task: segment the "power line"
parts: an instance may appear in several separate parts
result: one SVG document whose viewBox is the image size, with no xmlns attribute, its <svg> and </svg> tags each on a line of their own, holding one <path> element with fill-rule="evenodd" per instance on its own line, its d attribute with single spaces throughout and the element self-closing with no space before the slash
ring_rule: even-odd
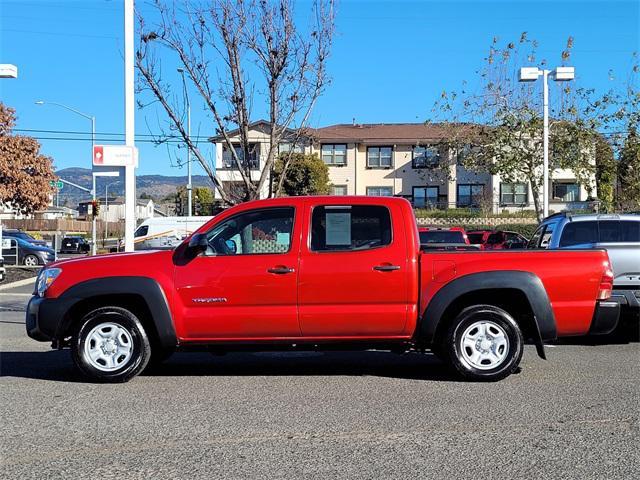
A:
<svg viewBox="0 0 640 480">
<path fill-rule="evenodd" d="M 12 130 L 17 132 L 34 133 L 58 134 L 63 135 L 84 135 L 88 136 L 90 141 L 92 133 L 87 131 L 77 131 L 55 130 L 29 129 L 21 129 L 15 128 Z M 135 134 L 136 138 L 142 137 L 161 138 L 174 138 L 178 139 L 182 137 L 175 135 L 146 134 Z M 115 136 L 124 137 L 125 133 L 96 132 L 95 135 L 105 137 Z M 200 139 L 207 140 L 214 135 L 191 135 L 190 139 Z"/>
</svg>

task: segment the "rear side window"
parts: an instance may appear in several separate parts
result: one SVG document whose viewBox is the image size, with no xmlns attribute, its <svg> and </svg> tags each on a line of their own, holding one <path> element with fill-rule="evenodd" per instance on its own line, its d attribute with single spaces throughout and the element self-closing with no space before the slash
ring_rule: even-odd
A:
<svg viewBox="0 0 640 480">
<path fill-rule="evenodd" d="M 532 237 L 527 246 L 528 249 L 548 249 L 556 225 L 553 223 L 549 224 L 543 225 L 538 228 Z"/>
<path fill-rule="evenodd" d="M 368 206 L 355 205 L 351 206 L 319 206 L 314 208 L 312 214 L 311 251 L 347 251 L 364 250 L 389 245 L 392 239 L 390 214 L 388 208 L 381 206 Z"/>
<path fill-rule="evenodd" d="M 497 233 L 492 233 L 488 238 L 486 243 L 489 244 L 499 244 L 503 242 L 504 241 L 503 234 L 499 232 L 495 232 Z"/>
<path fill-rule="evenodd" d="M 626 221 L 624 220 L 619 222 L 620 224 L 620 242 L 640 242 L 640 221 Z"/>
<path fill-rule="evenodd" d="M 598 241 L 598 221 L 581 221 L 579 222 L 571 222 L 566 225 L 562 233 L 559 246 L 564 247 L 577 245 L 597 243 Z"/>
</svg>

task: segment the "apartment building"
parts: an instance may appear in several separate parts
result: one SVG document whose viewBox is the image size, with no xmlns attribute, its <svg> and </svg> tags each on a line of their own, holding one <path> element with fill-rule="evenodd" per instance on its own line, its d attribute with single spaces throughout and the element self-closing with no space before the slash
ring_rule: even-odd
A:
<svg viewBox="0 0 640 480">
<path fill-rule="evenodd" d="M 399 196 L 409 199 L 417 208 L 454 208 L 479 207 L 496 212 L 534 209 L 532 193 L 527 184 L 503 182 L 499 176 L 467 169 L 462 164 L 463 152 L 456 152 L 441 146 L 450 131 L 439 124 L 409 123 L 387 124 L 353 124 L 333 125 L 309 130 L 309 134 L 294 148 L 301 151 L 318 154 L 328 166 L 333 195 L 380 195 Z M 550 210 L 578 209 L 587 205 L 588 189 L 595 196 L 595 180 L 590 181 L 589 185 L 580 184 L 571 171 L 558 170 L 551 173 Z M 267 153 L 270 124 L 264 120 L 252 124 L 250 131 L 252 178 L 257 180 Z M 232 158 L 220 137 L 216 137 L 216 168 L 223 182 L 240 182 L 240 175 L 232 165 Z M 280 152 L 292 148 L 290 144 L 282 143 Z"/>
</svg>

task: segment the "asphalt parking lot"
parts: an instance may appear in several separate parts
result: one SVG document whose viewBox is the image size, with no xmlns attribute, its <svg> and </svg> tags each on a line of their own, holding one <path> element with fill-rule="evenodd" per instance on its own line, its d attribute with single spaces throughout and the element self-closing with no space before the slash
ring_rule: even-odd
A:
<svg viewBox="0 0 640 480">
<path fill-rule="evenodd" d="M 124 385 L 87 384 L 76 374 L 67 351 L 50 351 L 48 344 L 33 342 L 25 335 L 23 311 L 32 287 L 28 286 L 0 292 L 0 447 L 3 478 L 414 478 L 640 478 L 640 346 L 636 343 L 589 345 L 580 341 L 548 348 L 548 361 L 537 358 L 533 347 L 527 347 L 520 373 L 494 384 L 466 383 L 452 378 L 442 364 L 431 355 L 398 355 L 377 352 L 343 353 L 233 354 L 221 357 L 195 353 L 176 354 L 160 371 L 143 375 Z"/>
</svg>

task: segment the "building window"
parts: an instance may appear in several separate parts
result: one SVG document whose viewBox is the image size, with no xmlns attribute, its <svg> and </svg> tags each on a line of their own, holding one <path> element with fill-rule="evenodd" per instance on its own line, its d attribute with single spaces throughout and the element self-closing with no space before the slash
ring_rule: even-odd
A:
<svg viewBox="0 0 640 480">
<path fill-rule="evenodd" d="M 427 186 L 425 187 L 413 187 L 413 203 L 414 207 L 419 208 L 423 208 L 436 207 L 438 202 L 439 192 L 439 186 Z"/>
<path fill-rule="evenodd" d="M 251 144 L 249 147 L 249 154 L 248 165 L 250 169 L 259 169 L 259 148 L 258 144 Z M 233 156 L 225 145 L 223 148 L 223 168 L 237 168 L 237 166 Z M 238 145 L 234 145 L 234 149 L 241 163 L 245 165 L 244 153 L 242 147 Z"/>
<path fill-rule="evenodd" d="M 278 154 L 287 153 L 291 151 L 295 153 L 304 153 L 303 146 L 298 144 L 292 145 L 294 144 L 288 143 L 282 143 L 278 145 Z"/>
<path fill-rule="evenodd" d="M 484 194 L 484 184 L 459 184 L 457 187 L 457 207 L 475 207 L 479 206 Z"/>
<path fill-rule="evenodd" d="M 367 167 L 372 168 L 391 168 L 392 164 L 392 147 L 367 147 Z"/>
<path fill-rule="evenodd" d="M 441 157 L 440 150 L 437 146 L 414 146 L 412 153 L 412 167 L 415 168 L 435 167 L 439 165 Z"/>
<path fill-rule="evenodd" d="M 347 149 L 346 144 L 325 144 L 321 146 L 321 154 L 323 162 L 328 165 L 332 165 L 341 166 L 346 165 L 346 153 Z"/>
<path fill-rule="evenodd" d="M 392 187 L 387 187 L 381 186 L 383 187 L 367 187 L 366 190 L 366 194 L 369 196 L 393 196 L 393 191 Z"/>
<path fill-rule="evenodd" d="M 554 182 L 552 190 L 552 199 L 565 202 L 572 202 L 579 201 L 580 197 L 580 188 L 579 184 L 575 183 L 564 183 Z"/>
<path fill-rule="evenodd" d="M 502 183 L 500 187 L 500 203 L 503 205 L 524 205 L 528 204 L 528 187 L 526 183 Z"/>
<path fill-rule="evenodd" d="M 343 195 L 347 195 L 347 185 L 332 185 L 330 188 L 330 194 L 333 195 L 339 195 L 337 196 Z"/>
</svg>

